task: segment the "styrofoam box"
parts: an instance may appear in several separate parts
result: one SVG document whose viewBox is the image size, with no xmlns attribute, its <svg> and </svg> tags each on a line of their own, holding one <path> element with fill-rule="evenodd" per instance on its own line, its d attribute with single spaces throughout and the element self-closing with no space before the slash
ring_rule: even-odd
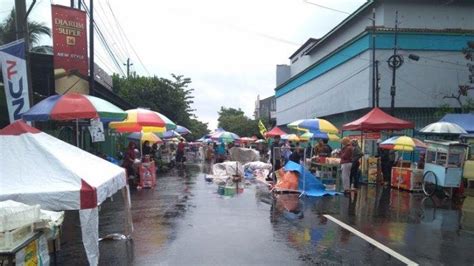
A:
<svg viewBox="0 0 474 266">
<path fill-rule="evenodd" d="M 21 244 L 21 243 L 29 238 L 34 235 L 34 229 L 32 224 L 30 225 L 25 226 L 9 231 L 0 233 L 0 250 L 7 250 L 12 249 L 17 246 Z"/>
<path fill-rule="evenodd" d="M 10 231 L 11 230 L 38 222 L 40 217 L 40 205 L 33 205 L 26 207 L 18 208 L 0 209 L 0 232 Z"/>
</svg>

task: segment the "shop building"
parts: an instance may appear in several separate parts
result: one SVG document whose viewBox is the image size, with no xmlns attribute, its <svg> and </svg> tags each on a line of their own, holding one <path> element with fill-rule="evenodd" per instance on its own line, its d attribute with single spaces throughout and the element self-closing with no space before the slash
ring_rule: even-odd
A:
<svg viewBox="0 0 474 266">
<path fill-rule="evenodd" d="M 465 0 L 442 1 L 410 0 L 376 0 L 368 1 L 328 33 L 319 39 L 311 38 L 290 57 L 290 65 L 277 65 L 277 86 L 275 90 L 277 125 L 284 125 L 301 118 L 320 117 L 327 118 L 338 126 L 362 116 L 377 103 L 377 83 L 378 83 L 378 105 L 386 111 L 390 111 L 391 102 L 392 70 L 386 62 L 393 53 L 395 34 L 398 41 L 398 54 L 403 57 L 404 63 L 397 69 L 395 81 L 394 116 L 414 121 L 417 127 L 439 120 L 436 110 L 443 104 L 458 107 L 456 100 L 444 98 L 458 91 L 458 85 L 469 84 L 469 70 L 462 50 L 467 47 L 467 41 L 474 41 L 474 2 Z M 396 30 L 395 23 L 397 10 L 399 23 Z M 373 24 L 373 13 L 375 13 L 375 28 Z M 379 77 L 378 82 L 374 82 L 374 77 Z M 373 67 L 376 60 L 379 67 Z M 379 75 L 374 75 L 377 68 Z M 472 90 L 470 96 L 474 96 Z"/>
<path fill-rule="evenodd" d="M 275 96 L 272 96 L 262 99 L 261 100 L 259 94 L 255 103 L 255 108 L 254 115 L 255 119 L 259 120 L 267 121 L 271 124 L 274 125 L 276 121 L 276 101 Z"/>
</svg>

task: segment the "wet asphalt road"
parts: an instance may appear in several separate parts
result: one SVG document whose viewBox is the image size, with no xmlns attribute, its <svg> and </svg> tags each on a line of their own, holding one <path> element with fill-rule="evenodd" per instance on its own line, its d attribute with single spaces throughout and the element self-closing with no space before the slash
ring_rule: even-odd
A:
<svg viewBox="0 0 474 266">
<path fill-rule="evenodd" d="M 281 195 L 276 199 L 272 198 L 265 189 L 255 184 L 246 187 L 243 193 L 232 197 L 218 196 L 216 184 L 206 184 L 203 173 L 209 168 L 196 165 L 187 165 L 185 170 L 174 170 L 165 176 L 159 176 L 156 189 L 132 190 L 132 211 L 134 226 L 133 241 L 101 241 L 100 248 L 100 265 L 307 265 L 311 264 L 382 265 L 403 265 L 400 261 L 322 216 L 327 213 L 421 265 L 474 265 L 472 250 L 474 244 L 474 197 L 467 197 L 463 203 L 453 204 L 449 201 L 425 199 L 421 194 L 411 193 L 390 189 L 363 186 L 356 195 L 300 199 L 292 194 Z M 85 259 L 78 237 L 78 226 L 74 219 L 74 213 L 67 213 L 64 228 L 63 244 L 58 260 L 61 265 L 83 264 Z M 121 195 L 117 196 L 103 204 L 100 214 L 100 236 L 121 231 L 124 225 Z"/>
</svg>

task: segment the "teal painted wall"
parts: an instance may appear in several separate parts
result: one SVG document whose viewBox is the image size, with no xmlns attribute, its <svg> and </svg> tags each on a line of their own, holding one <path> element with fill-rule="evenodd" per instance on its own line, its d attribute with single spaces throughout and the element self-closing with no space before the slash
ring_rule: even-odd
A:
<svg viewBox="0 0 474 266">
<path fill-rule="evenodd" d="M 371 48 L 371 42 L 372 34 L 367 33 L 349 42 L 339 50 L 333 53 L 311 66 L 278 89 L 275 93 L 276 98 L 280 97 L 306 83 L 320 76 L 355 57 Z M 408 50 L 439 51 L 461 51 L 465 47 L 467 42 L 474 39 L 474 34 L 448 34 L 406 33 L 398 33 L 399 49 Z M 393 33 L 376 33 L 376 49 L 393 49 L 394 37 Z"/>
</svg>

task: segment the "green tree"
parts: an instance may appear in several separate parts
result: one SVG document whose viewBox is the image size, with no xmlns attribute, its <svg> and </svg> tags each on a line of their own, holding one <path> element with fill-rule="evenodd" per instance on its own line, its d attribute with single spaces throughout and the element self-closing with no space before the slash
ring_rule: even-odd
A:
<svg viewBox="0 0 474 266">
<path fill-rule="evenodd" d="M 191 108 L 194 96 L 192 95 L 193 89 L 188 87 L 192 82 L 190 78 L 185 78 L 180 75 L 176 75 L 172 74 L 172 79 L 160 78 L 156 76 L 152 77 L 146 77 L 137 75 L 133 75 L 128 78 L 122 77 L 115 74 L 113 77 L 113 90 L 117 93 L 124 99 L 136 106 L 147 108 L 160 112 L 176 123 L 186 127 L 194 133 L 186 137 L 189 141 L 197 136 L 199 137 L 208 133 L 207 124 L 198 121 L 193 113 L 195 110 Z"/>
<path fill-rule="evenodd" d="M 0 23 L 0 45 L 8 43 L 13 41 L 17 39 L 16 36 L 17 32 L 16 25 L 16 14 L 15 9 L 12 9 L 8 17 L 5 18 L 3 22 Z M 45 35 L 51 37 L 51 32 L 50 28 L 46 26 L 42 23 L 32 21 L 28 21 L 28 31 L 30 43 L 29 47 L 32 47 L 38 43 L 42 35 Z"/>
<path fill-rule="evenodd" d="M 218 126 L 228 131 L 235 133 L 241 137 L 246 136 L 259 136 L 258 125 L 258 121 L 245 116 L 244 112 L 240 109 L 222 107 L 218 113 L 219 117 L 218 118 Z"/>
</svg>

